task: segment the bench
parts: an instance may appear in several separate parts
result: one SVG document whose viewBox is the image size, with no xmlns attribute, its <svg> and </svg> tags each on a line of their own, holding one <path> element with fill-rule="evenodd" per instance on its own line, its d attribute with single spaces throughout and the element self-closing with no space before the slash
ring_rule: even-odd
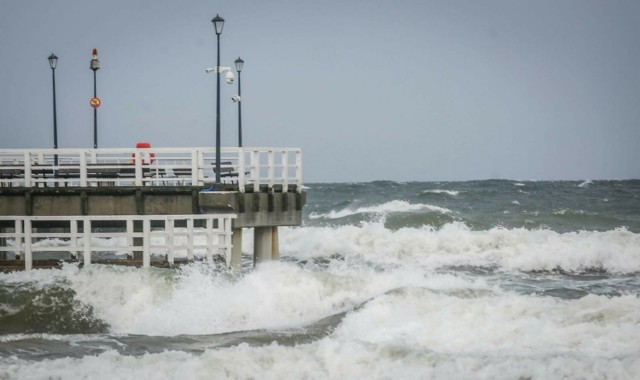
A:
<svg viewBox="0 0 640 380">
<path fill-rule="evenodd" d="M 238 177 L 238 173 L 236 172 L 234 167 L 230 161 L 221 163 L 220 172 L 220 177 Z M 192 169 L 187 167 L 180 168 L 172 168 L 173 176 L 177 178 L 188 177 L 192 177 Z M 215 176 L 216 170 L 215 163 L 212 163 L 213 169 L 213 173 Z"/>
<path fill-rule="evenodd" d="M 86 170 L 87 178 L 108 180 L 109 179 L 115 180 L 121 178 L 135 178 L 135 167 L 122 167 L 122 164 L 114 163 L 105 163 L 103 164 L 88 164 Z M 31 165 L 31 178 L 38 179 L 42 179 L 53 178 L 69 180 L 80 178 L 80 168 L 76 165 L 69 167 L 62 165 L 55 171 L 52 166 Z M 24 179 L 25 171 L 22 165 L 5 165 L 0 168 L 0 178 L 2 186 L 6 184 L 11 185 L 11 180 L 20 179 Z M 143 165 L 142 170 L 143 178 L 165 177 L 165 168 L 151 168 Z M 38 182 L 43 183 L 45 187 L 47 182 Z"/>
</svg>

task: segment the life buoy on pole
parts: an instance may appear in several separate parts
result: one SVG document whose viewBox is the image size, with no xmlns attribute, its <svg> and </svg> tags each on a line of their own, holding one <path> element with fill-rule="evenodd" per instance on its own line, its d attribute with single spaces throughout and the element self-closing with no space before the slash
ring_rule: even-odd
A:
<svg viewBox="0 0 640 380">
<path fill-rule="evenodd" d="M 146 151 L 141 154 L 141 162 L 144 166 L 145 165 L 149 163 L 153 163 L 155 159 L 155 154 L 152 152 L 148 152 Z M 151 147 L 150 143 L 146 142 L 140 142 L 136 144 L 136 149 L 146 149 L 151 148 Z M 136 152 L 132 153 L 132 164 L 133 162 L 134 164 L 136 156 Z"/>
</svg>

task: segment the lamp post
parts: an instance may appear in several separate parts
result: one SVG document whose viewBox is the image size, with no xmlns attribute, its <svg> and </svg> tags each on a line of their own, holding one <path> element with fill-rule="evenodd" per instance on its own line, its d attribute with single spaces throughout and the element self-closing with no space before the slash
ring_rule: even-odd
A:
<svg viewBox="0 0 640 380">
<path fill-rule="evenodd" d="M 241 72 L 243 67 L 244 61 L 239 57 L 235 61 L 235 65 L 238 76 L 238 94 L 236 99 L 234 96 L 233 100 L 238 102 L 238 146 L 241 147 L 243 146 L 242 141 L 242 133 L 241 110 Z"/>
<path fill-rule="evenodd" d="M 217 38 L 217 66 L 216 64 L 217 81 L 216 94 L 217 92 L 216 107 L 216 185 L 221 183 L 220 177 L 221 165 L 221 155 L 220 151 L 221 147 L 220 136 L 220 88 L 220 36 L 222 32 L 224 24 L 224 19 L 217 15 L 212 20 Z"/>
<path fill-rule="evenodd" d="M 94 48 L 92 54 L 92 59 L 90 63 L 90 68 L 93 72 L 94 92 L 94 96 L 92 100 L 91 99 L 91 104 L 94 110 L 94 148 L 98 148 L 97 129 L 97 109 L 100 104 L 100 100 L 97 100 L 96 79 L 96 71 L 100 69 L 100 65 L 97 54 L 97 49 Z"/>
<path fill-rule="evenodd" d="M 49 64 L 52 71 L 53 95 L 53 129 L 54 145 L 54 149 L 58 149 L 57 136 L 57 121 L 56 98 L 55 75 L 55 70 L 57 66 L 58 57 L 52 53 L 48 58 Z M 58 167 L 58 156 L 56 153 L 54 156 L 54 166 Z"/>
</svg>

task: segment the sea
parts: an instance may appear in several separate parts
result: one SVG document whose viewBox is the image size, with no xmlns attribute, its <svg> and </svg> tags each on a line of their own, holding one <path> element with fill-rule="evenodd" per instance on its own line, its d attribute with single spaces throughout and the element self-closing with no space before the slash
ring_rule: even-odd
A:
<svg viewBox="0 0 640 380">
<path fill-rule="evenodd" d="M 218 262 L 198 261 L 173 269 L 94 265 L 84 268 L 68 263 L 59 268 L 0 274 L 0 379 L 640 379 L 640 181 L 533 181 L 487 180 L 461 182 L 407 182 L 327 183 L 307 184 L 302 226 L 279 228 L 280 260 L 252 267 L 252 231 L 243 234 L 243 269 L 234 273 Z"/>
</svg>

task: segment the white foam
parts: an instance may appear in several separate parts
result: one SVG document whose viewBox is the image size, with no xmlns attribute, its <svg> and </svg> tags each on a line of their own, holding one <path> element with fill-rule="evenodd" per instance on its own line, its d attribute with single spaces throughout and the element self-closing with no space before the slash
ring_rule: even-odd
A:
<svg viewBox="0 0 640 380">
<path fill-rule="evenodd" d="M 424 211 L 441 213 L 446 214 L 451 213 L 451 210 L 437 206 L 425 204 L 412 204 L 406 201 L 394 200 L 383 204 L 365 207 L 360 207 L 356 209 L 350 207 L 337 211 L 333 210 L 328 213 L 311 213 L 309 217 L 312 219 L 318 219 L 322 218 L 327 219 L 338 219 L 353 215 L 369 213 L 380 215 L 385 215 L 393 213 L 410 212 L 419 212 Z"/>
<path fill-rule="evenodd" d="M 612 298 L 591 295 L 577 300 L 530 297 L 498 292 L 444 291 L 427 287 L 412 287 L 378 296 L 360 309 L 349 313 L 338 328 L 329 336 L 313 343 L 284 346 L 275 343 L 265 346 L 251 346 L 244 344 L 232 347 L 206 350 L 197 354 L 175 351 L 137 356 L 123 355 L 111 350 L 95 356 L 36 361 L 0 357 L 0 376 L 13 379 L 52 378 L 130 379 L 149 378 L 159 379 L 192 378 L 259 378 L 270 379 L 293 378 L 391 378 L 414 379 L 488 378 L 496 379 L 539 378 L 634 378 L 634 374 L 640 373 L 637 344 L 640 339 L 640 301 L 635 295 Z"/>
<path fill-rule="evenodd" d="M 195 264 L 184 269 L 180 276 L 168 280 L 165 271 L 155 270 L 147 271 L 128 268 L 110 268 L 96 265 L 69 278 L 78 300 L 92 306 L 97 316 L 109 324 L 112 333 L 121 333 L 155 335 L 210 334 L 259 329 L 276 329 L 307 325 L 320 318 L 331 315 L 352 307 L 375 295 L 411 282 L 411 276 L 401 279 L 387 278 L 383 281 L 369 273 L 338 273 L 311 272 L 287 263 L 263 264 L 237 281 L 229 280 L 219 274 L 214 274 L 206 264 Z M 423 276 L 418 274 L 417 279 L 423 281 Z"/>
<path fill-rule="evenodd" d="M 421 193 L 426 194 L 430 194 L 428 193 L 435 194 L 446 194 L 451 196 L 455 196 L 459 195 L 460 191 L 451 190 L 435 189 L 428 189 L 430 190 L 425 190 Z"/>
<path fill-rule="evenodd" d="M 585 188 L 594 183 L 590 180 L 586 180 L 584 181 L 578 185 L 578 187 L 583 188 Z"/>
<path fill-rule="evenodd" d="M 356 313 L 350 314 L 339 327 L 335 334 L 343 340 L 356 340 L 379 345 L 396 341 L 415 349 L 427 349 L 442 353 L 469 354 L 478 354 L 494 352 L 517 352 L 521 355 L 543 355 L 548 352 L 561 353 L 570 353 L 577 349 L 587 351 L 592 355 L 612 357 L 637 353 L 637 344 L 640 340 L 640 312 L 640 299 L 631 295 L 613 298 L 591 295 L 575 300 L 564 300 L 548 297 L 536 297 L 512 294 L 479 293 L 478 297 L 466 291 L 461 298 L 454 292 L 438 292 L 425 288 L 409 288 L 376 298 Z"/>
<path fill-rule="evenodd" d="M 305 258 L 329 256 L 339 254 L 349 257 L 359 257 L 369 261 L 398 265 L 420 265 L 426 268 L 457 265 L 498 266 L 506 270 L 553 270 L 559 268 L 568 271 L 581 271 L 587 269 L 599 268 L 618 273 L 631 273 L 640 272 L 640 236 L 623 228 L 607 232 L 587 231 L 560 233 L 548 230 L 507 229 L 496 228 L 486 231 L 472 231 L 464 223 L 453 222 L 437 230 L 429 227 L 417 228 L 404 228 L 394 231 L 387 229 L 380 223 L 370 223 L 359 226 L 284 228 L 280 236 L 282 254 Z"/>
</svg>

